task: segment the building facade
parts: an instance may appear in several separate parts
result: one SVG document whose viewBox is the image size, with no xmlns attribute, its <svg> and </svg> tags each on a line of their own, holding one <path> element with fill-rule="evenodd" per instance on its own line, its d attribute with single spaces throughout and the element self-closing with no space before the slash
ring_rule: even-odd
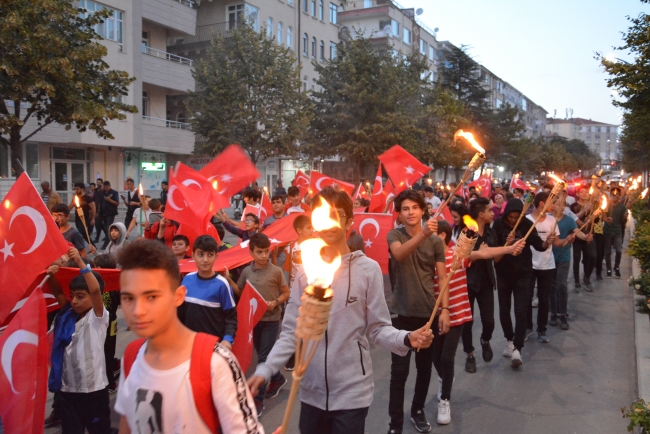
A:
<svg viewBox="0 0 650 434">
<path fill-rule="evenodd" d="M 550 118 L 547 120 L 546 131 L 547 137 L 558 136 L 570 139 L 578 139 L 584 141 L 592 151 L 600 156 L 600 164 L 601 168 L 606 167 L 613 169 L 620 169 L 620 141 L 618 135 L 620 125 L 614 125 L 582 118 L 574 118 L 564 119 Z"/>
</svg>

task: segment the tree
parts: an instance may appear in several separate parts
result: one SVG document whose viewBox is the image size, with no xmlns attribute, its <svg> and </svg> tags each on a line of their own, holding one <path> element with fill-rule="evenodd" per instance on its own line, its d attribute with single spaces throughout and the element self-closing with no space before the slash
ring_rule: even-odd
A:
<svg viewBox="0 0 650 434">
<path fill-rule="evenodd" d="M 93 27 L 111 15 L 107 9 L 84 18 L 81 14 L 82 10 L 73 7 L 69 0 L 43 0 L 39 1 L 4 1 L 0 7 L 0 143 L 11 151 L 13 172 L 18 176 L 23 172 L 21 161 L 21 145 L 48 125 L 54 123 L 63 124 L 68 131 L 73 125 L 80 131 L 93 130 L 100 137 L 107 139 L 114 138 L 107 128 L 107 120 L 125 119 L 124 112 L 137 113 L 137 107 L 121 103 L 121 96 L 128 95 L 128 86 L 133 80 L 125 71 L 109 70 L 108 64 L 102 60 L 108 50 L 97 41 L 103 39 L 94 31 Z M 38 125 L 24 137 L 22 130 L 30 120 L 35 120 Z"/>
<path fill-rule="evenodd" d="M 311 126 L 311 146 L 320 150 L 324 156 L 338 154 L 355 165 L 355 176 L 358 183 L 363 162 L 372 161 L 381 153 L 396 143 L 412 153 L 420 147 L 422 102 L 428 70 L 426 59 L 415 51 L 406 57 L 396 54 L 391 50 L 378 50 L 372 46 L 370 41 L 357 32 L 356 37 L 347 42 L 338 44 L 336 58 L 321 64 L 313 63 L 319 76 L 318 84 L 322 90 L 313 93 L 315 108 L 314 116 Z"/>
<path fill-rule="evenodd" d="M 190 92 L 189 107 L 195 114 L 191 122 L 194 131 L 208 140 L 196 150 L 214 155 L 230 144 L 238 143 L 248 152 L 253 162 L 276 155 L 297 155 L 298 143 L 303 139 L 311 118 L 311 103 L 307 94 L 301 91 L 301 83 L 295 58 L 290 49 L 279 45 L 274 39 L 265 37 L 265 31 L 257 32 L 248 24 L 237 28 L 229 39 L 219 34 L 215 35 L 205 58 L 196 63 L 193 73 L 198 91 Z"/>
<path fill-rule="evenodd" d="M 615 89 L 621 98 L 612 100 L 614 105 L 623 109 L 623 122 L 625 126 L 621 139 L 621 143 L 624 168 L 629 171 L 646 169 L 650 160 L 650 15 L 642 13 L 635 17 L 628 17 L 631 25 L 623 36 L 624 45 L 615 49 L 627 52 L 634 57 L 634 61 L 630 63 L 616 59 L 607 59 L 597 52 L 596 57 L 610 76 L 607 80 L 608 87 Z M 649 4 L 650 0 L 640 0 L 643 4 Z"/>
</svg>

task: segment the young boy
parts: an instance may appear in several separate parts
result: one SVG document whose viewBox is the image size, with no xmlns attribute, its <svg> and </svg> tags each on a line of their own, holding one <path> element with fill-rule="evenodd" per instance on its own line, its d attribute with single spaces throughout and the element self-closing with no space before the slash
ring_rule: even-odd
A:
<svg viewBox="0 0 650 434">
<path fill-rule="evenodd" d="M 299 188 L 295 186 L 292 186 L 287 189 L 288 194 L 288 198 L 287 202 L 285 206 L 287 214 L 290 214 L 295 212 L 302 213 L 307 213 L 311 212 L 311 207 L 301 201 L 300 196 L 300 192 Z"/>
<path fill-rule="evenodd" d="M 74 246 L 79 252 L 80 256 L 88 258 L 88 255 L 85 247 L 85 243 L 84 239 L 77 229 L 73 228 L 69 223 L 70 215 L 70 211 L 67 205 L 61 203 L 56 205 L 52 209 L 52 215 L 66 241 Z M 90 246 L 91 253 L 97 253 L 93 246 Z"/>
<path fill-rule="evenodd" d="M 233 343 L 237 327 L 237 315 L 234 298 L 230 286 L 225 278 L 214 271 L 213 267 L 217 257 L 218 246 L 215 239 L 207 234 L 197 237 L 193 245 L 192 257 L 199 271 L 187 274 L 181 283 L 186 289 L 185 301 L 178 309 L 179 318 L 184 325 L 193 331 L 207 333 L 219 337 L 221 344 L 230 349 Z"/>
<path fill-rule="evenodd" d="M 326 337 L 319 345 L 302 381 L 300 397 L 301 401 L 300 432 L 326 434 L 336 433 L 359 434 L 364 432 L 366 415 L 373 398 L 374 386 L 369 348 L 370 341 L 403 356 L 412 348 L 426 348 L 430 346 L 433 336 L 430 330 L 418 329 L 411 333 L 393 328 L 384 295 L 382 277 L 379 265 L 361 252 L 350 253 L 346 240 L 346 234 L 353 222 L 353 206 L 351 198 L 345 192 L 326 187 L 318 195 L 333 207 L 332 218 L 340 222 L 340 226 L 318 232 L 331 250 L 330 257 L 336 254 L 341 255 L 341 265 L 334 277 L 331 287 L 334 292 Z M 265 363 L 259 364 L 255 373 L 247 382 L 254 393 L 287 362 L 296 349 L 295 329 L 303 291 L 309 285 L 304 271 L 300 271 L 294 281 L 282 326 L 282 332 Z M 321 204 L 318 196 L 313 203 Z"/>
<path fill-rule="evenodd" d="M 297 232 L 298 238 L 287 246 L 286 250 L 288 259 L 285 264 L 285 269 L 289 274 L 289 288 L 293 285 L 293 281 L 298 273 L 302 268 L 302 261 L 300 248 L 300 244 L 308 239 L 313 238 L 314 232 L 310 217 L 306 215 L 301 215 L 296 218 L 293 223 L 294 230 Z"/>
<path fill-rule="evenodd" d="M 123 246 L 124 242 L 126 238 L 126 229 L 123 223 L 119 222 L 110 225 L 109 230 L 109 235 L 110 241 L 107 247 L 104 252 L 112 257 L 116 262 L 119 253 Z"/>
<path fill-rule="evenodd" d="M 229 218 L 223 210 L 219 211 L 216 216 L 221 220 L 225 229 L 237 236 L 243 241 L 249 240 L 252 235 L 258 232 L 260 222 L 259 217 L 251 213 L 247 213 L 244 217 L 244 229 L 238 228 L 238 223 Z"/>
<path fill-rule="evenodd" d="M 54 340 L 51 358 L 52 366 L 49 381 L 50 392 L 59 392 L 62 431 L 68 433 L 81 433 L 86 429 L 92 433 L 110 433 L 110 418 L 109 397 L 104 350 L 104 346 L 109 320 L 109 315 L 103 303 L 102 293 L 104 282 L 99 274 L 92 271 L 90 265 L 85 264 L 76 248 L 71 247 L 67 255 L 80 268 L 80 274 L 70 282 L 70 302 L 66 297 L 53 277 L 50 286 L 53 294 L 62 308 L 55 321 L 54 328 Z M 50 268 L 51 274 L 55 274 L 59 267 L 54 269 Z"/>
<path fill-rule="evenodd" d="M 180 273 L 177 260 L 173 253 L 160 243 L 143 239 L 126 247 L 121 254 L 122 273 L 120 277 L 121 289 L 121 305 L 127 324 L 136 335 L 147 339 L 139 350 L 127 376 L 121 375 L 115 410 L 121 415 L 120 433 L 159 432 L 178 432 L 205 434 L 211 432 L 197 409 L 198 405 L 193 398 L 192 382 L 189 373 L 196 333 L 183 325 L 178 318 L 177 309 L 184 301 L 186 288 L 180 284 Z M 255 434 L 264 432 L 253 410 L 253 401 L 244 381 L 244 375 L 232 353 L 223 345 L 217 344 L 211 357 L 210 381 L 212 403 L 218 414 L 218 423 L 225 434 Z"/>
<path fill-rule="evenodd" d="M 285 201 L 284 196 L 278 195 L 274 195 L 271 200 L 273 215 L 269 216 L 264 220 L 263 229 L 265 229 L 269 226 L 275 222 L 288 215 L 285 211 Z"/>
<path fill-rule="evenodd" d="M 189 259 L 192 257 L 187 254 L 190 248 L 189 244 L 189 240 L 187 236 L 181 234 L 177 234 L 172 239 L 172 244 L 171 249 L 178 261 L 185 259 Z"/>
<path fill-rule="evenodd" d="M 227 277 L 235 292 L 239 297 L 248 280 L 267 302 L 267 307 L 264 315 L 255 327 L 253 333 L 253 343 L 258 356 L 258 363 L 265 362 L 276 340 L 280 326 L 281 310 L 280 306 L 289 299 L 289 289 L 286 282 L 284 273 L 281 268 L 272 264 L 270 260 L 270 242 L 267 236 L 263 234 L 254 234 L 250 239 L 249 248 L 254 260 L 252 264 L 244 269 L 236 283 Z M 279 394 L 280 390 L 288 381 L 278 372 L 272 377 L 267 392 L 266 387 L 261 387 L 255 399 L 258 418 L 262 414 L 264 407 L 263 403 L 265 399 L 273 398 Z"/>
<path fill-rule="evenodd" d="M 116 381 L 120 371 L 120 365 L 119 360 L 115 358 L 117 331 L 117 310 L 120 300 L 120 291 L 111 291 L 103 293 L 103 300 L 109 316 L 109 324 L 107 329 L 107 333 L 104 345 L 104 351 L 109 393 L 115 393 L 117 389 L 117 385 Z M 117 265 L 116 260 L 108 254 L 102 254 L 94 258 L 95 267 L 103 269 L 116 269 Z"/>
</svg>

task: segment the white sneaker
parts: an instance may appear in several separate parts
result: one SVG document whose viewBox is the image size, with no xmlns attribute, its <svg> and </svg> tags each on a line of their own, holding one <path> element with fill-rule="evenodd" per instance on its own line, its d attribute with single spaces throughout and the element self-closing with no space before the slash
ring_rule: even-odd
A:
<svg viewBox="0 0 650 434">
<path fill-rule="evenodd" d="M 437 424 L 444 425 L 451 423 L 451 417 L 450 404 L 448 400 L 440 400 L 438 404 Z"/>
<path fill-rule="evenodd" d="M 539 303 L 538 297 L 534 297 L 532 301 L 532 307 L 538 307 Z"/>
<path fill-rule="evenodd" d="M 503 356 L 508 358 L 512 357 L 513 352 L 514 350 L 514 346 L 513 341 L 508 341 L 507 345 L 503 352 Z"/>
<path fill-rule="evenodd" d="M 439 387 L 437 395 L 437 397 L 439 401 L 441 400 L 442 388 L 442 378 L 440 377 L 438 377 Z"/>
<path fill-rule="evenodd" d="M 514 349 L 511 356 L 511 367 L 516 368 L 520 367 L 523 363 L 521 354 L 519 350 L 515 349 Z"/>
</svg>

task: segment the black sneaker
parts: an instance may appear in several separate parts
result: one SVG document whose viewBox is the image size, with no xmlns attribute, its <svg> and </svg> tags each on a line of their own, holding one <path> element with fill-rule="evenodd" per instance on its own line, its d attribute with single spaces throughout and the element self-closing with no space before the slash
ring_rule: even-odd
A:
<svg viewBox="0 0 650 434">
<path fill-rule="evenodd" d="M 121 373 L 121 359 L 114 358 L 114 378 L 117 380 L 119 377 Z"/>
<path fill-rule="evenodd" d="M 49 416 L 44 420 L 44 427 L 47 428 L 53 427 L 61 424 L 61 420 L 60 416 L 58 412 L 53 410 Z"/>
<path fill-rule="evenodd" d="M 611 279 L 612 277 L 612 270 L 607 270 L 606 273 L 606 277 L 607 279 Z"/>
<path fill-rule="evenodd" d="M 548 337 L 545 332 L 538 332 L 538 341 L 541 343 L 549 343 L 550 341 L 550 339 Z"/>
<path fill-rule="evenodd" d="M 483 360 L 486 362 L 490 362 L 493 358 L 493 352 L 491 347 L 489 341 L 485 342 L 481 339 L 480 344 L 481 342 Z"/>
<path fill-rule="evenodd" d="M 551 326 L 557 326 L 558 324 L 558 319 L 556 315 L 551 315 L 550 319 L 548 324 Z"/>
<path fill-rule="evenodd" d="M 415 429 L 419 432 L 424 433 L 431 431 L 431 425 L 427 420 L 424 414 L 423 410 L 418 410 L 413 414 L 411 416 L 411 420 L 414 425 Z"/>
<path fill-rule="evenodd" d="M 560 328 L 565 331 L 569 329 L 569 325 L 566 316 L 561 316 L 560 319 Z"/>
<path fill-rule="evenodd" d="M 402 434 L 402 430 L 394 429 L 395 428 L 391 428 L 388 430 L 388 434 Z"/>
<path fill-rule="evenodd" d="M 283 386 L 287 385 L 287 379 L 283 376 L 282 379 L 275 382 L 271 381 L 267 390 L 264 397 L 266 399 L 270 399 L 276 397 L 279 393 Z"/>
<path fill-rule="evenodd" d="M 583 278 L 583 283 L 585 287 L 588 292 L 593 292 L 593 287 L 589 279 Z"/>
<path fill-rule="evenodd" d="M 477 371 L 476 364 L 476 360 L 474 356 L 468 356 L 466 360 L 465 371 L 469 373 L 476 373 Z"/>
<path fill-rule="evenodd" d="M 621 277 L 620 269 L 618 268 L 614 268 L 614 276 L 618 279 L 622 278 Z"/>
<path fill-rule="evenodd" d="M 259 419 L 262 415 L 265 408 L 263 402 L 257 401 L 255 401 L 255 405 L 257 414 L 257 416 Z"/>
<path fill-rule="evenodd" d="M 285 365 L 285 370 L 288 371 L 293 371 L 295 368 L 295 355 L 296 354 L 292 355 Z"/>
<path fill-rule="evenodd" d="M 117 383 L 115 382 L 108 384 L 108 390 L 109 394 L 113 394 L 117 392 Z"/>
<path fill-rule="evenodd" d="M 602 282 L 603 281 L 603 277 L 601 275 L 597 275 L 596 279 L 598 282 Z"/>
</svg>

